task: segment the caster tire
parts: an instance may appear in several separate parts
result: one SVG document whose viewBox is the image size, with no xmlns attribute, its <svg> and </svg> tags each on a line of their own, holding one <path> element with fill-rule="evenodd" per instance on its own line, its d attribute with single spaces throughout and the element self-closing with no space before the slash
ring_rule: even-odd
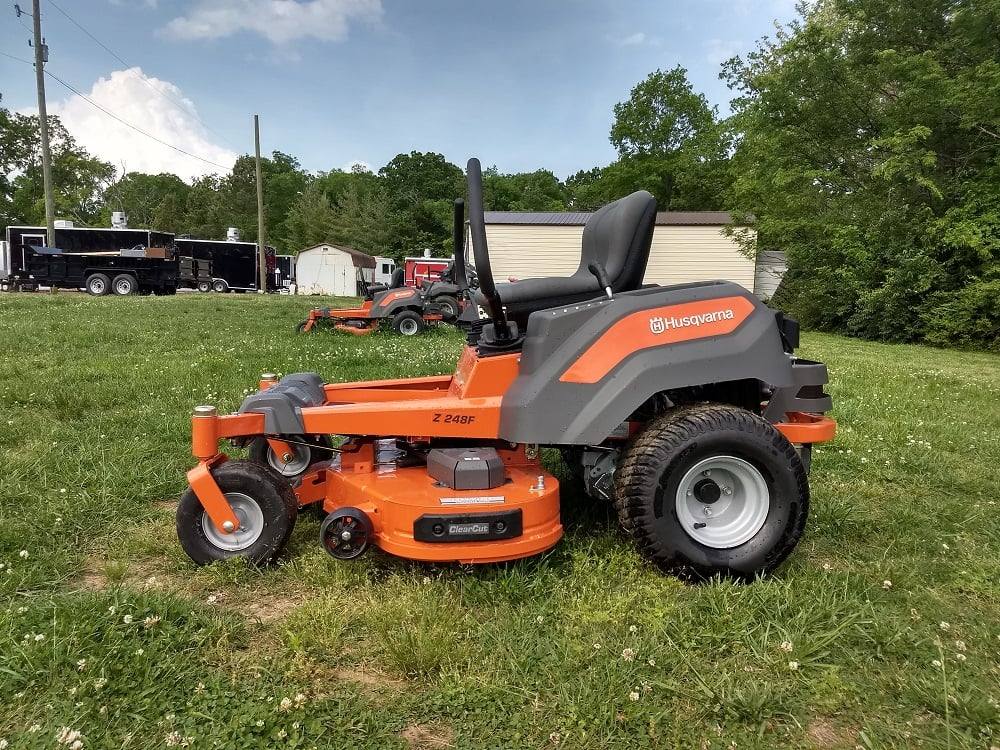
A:
<svg viewBox="0 0 1000 750">
<path fill-rule="evenodd" d="M 297 325 L 295 330 L 297 334 L 307 333 L 306 328 L 309 321 L 307 320 L 301 322 Z"/>
<path fill-rule="evenodd" d="M 176 528 L 179 540 L 186 554 L 199 566 L 234 557 L 241 557 L 255 565 L 265 565 L 276 559 L 285 546 L 294 526 L 297 515 L 297 501 L 290 485 L 264 467 L 247 461 L 229 461 L 216 468 L 212 473 L 221 490 L 234 509 L 241 525 L 233 534 L 224 534 L 217 529 L 205 512 L 193 490 L 189 487 L 180 500 L 176 516 Z"/>
<path fill-rule="evenodd" d="M 321 544 L 330 555 L 339 560 L 351 560 L 360 556 L 367 550 L 374 533 L 372 522 L 364 512 L 352 507 L 344 507 L 336 510 L 327 515 L 321 526 L 320 535 Z"/>
<path fill-rule="evenodd" d="M 660 567 L 688 579 L 699 580 L 717 575 L 745 580 L 773 571 L 792 551 L 803 534 L 808 514 L 809 490 L 805 469 L 797 451 L 775 427 L 758 415 L 737 407 L 708 404 L 679 409 L 654 420 L 634 439 L 621 456 L 615 478 L 615 503 L 621 525 L 634 541 L 643 556 Z"/>
<path fill-rule="evenodd" d="M 281 461 L 264 437 L 255 438 L 250 444 L 248 457 L 253 463 L 266 467 L 284 480 L 293 480 L 304 474 L 313 463 L 329 459 L 333 455 L 333 451 L 321 449 L 332 447 L 329 438 L 321 435 L 313 436 L 285 436 L 292 442 L 291 446 L 295 453 L 291 461 L 287 463 Z M 311 445 L 302 445 L 307 442 Z"/>
<path fill-rule="evenodd" d="M 396 333 L 407 337 L 417 335 L 425 329 L 426 325 L 422 317 L 417 313 L 411 310 L 403 310 L 394 316 L 392 322 L 392 328 Z"/>
</svg>

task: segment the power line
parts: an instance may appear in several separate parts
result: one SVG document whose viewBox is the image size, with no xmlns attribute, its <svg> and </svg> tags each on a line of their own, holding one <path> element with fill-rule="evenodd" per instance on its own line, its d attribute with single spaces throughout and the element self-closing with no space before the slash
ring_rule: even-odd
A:
<svg viewBox="0 0 1000 750">
<path fill-rule="evenodd" d="M 216 167 L 227 170 L 231 168 L 196 155 L 181 148 L 168 143 L 127 121 L 94 101 L 54 74 L 46 68 L 45 74 L 55 80 L 71 92 L 79 96 L 91 105 L 122 124 L 163 145 L 185 155 Z M 0 55 L 32 66 L 33 62 L 0 51 Z"/>
<path fill-rule="evenodd" d="M 163 98 L 184 113 L 192 116 L 207 130 L 222 139 L 235 148 L 234 144 L 223 135 L 213 130 L 192 110 L 187 108 L 185 104 L 166 92 L 154 87 L 144 76 L 139 79 L 152 91 Z M 54 0 L 46 0 L 50 4 L 94 42 L 127 68 L 134 67 L 94 35 L 57 4 Z"/>
<path fill-rule="evenodd" d="M 48 70 L 44 73 L 93 106 L 122 124 L 163 145 L 185 155 L 224 170 L 229 170 L 231 167 L 220 164 L 191 153 L 181 148 L 164 141 L 148 132 L 129 122 L 94 101 Z"/>
</svg>

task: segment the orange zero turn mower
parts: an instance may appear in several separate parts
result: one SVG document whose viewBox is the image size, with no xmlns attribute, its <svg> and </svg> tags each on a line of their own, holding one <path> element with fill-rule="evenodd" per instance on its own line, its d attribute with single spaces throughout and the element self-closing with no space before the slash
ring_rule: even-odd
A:
<svg viewBox="0 0 1000 750">
<path fill-rule="evenodd" d="M 688 578 L 722 574 L 746 579 L 773 569 L 793 550 L 805 527 L 809 503 L 808 471 L 812 445 L 835 437 L 825 365 L 795 357 L 799 327 L 739 286 L 722 280 L 662 287 L 642 285 L 655 219 L 656 203 L 649 193 L 637 192 L 594 212 L 584 229 L 579 270 L 571 276 L 493 283 L 484 224 L 480 162 L 468 163 L 469 224 L 480 287 L 475 300 L 489 318 L 473 328 L 453 376 L 327 384 L 314 373 L 264 377 L 236 414 L 219 415 L 211 405 L 196 408 L 192 422 L 194 466 L 177 512 L 177 531 L 184 550 L 199 565 L 235 556 L 265 564 L 280 555 L 302 507 L 322 509 L 321 543 L 334 558 L 351 560 L 372 547 L 403 558 L 440 562 L 489 563 L 536 555 L 552 548 L 562 536 L 559 481 L 541 464 L 540 447 L 557 448 L 587 495 L 613 503 L 623 526 L 645 559 Z M 232 460 L 219 450 L 222 440 L 249 449 L 249 460 Z M 456 201 L 456 234 L 462 225 L 463 203 Z"/>
</svg>

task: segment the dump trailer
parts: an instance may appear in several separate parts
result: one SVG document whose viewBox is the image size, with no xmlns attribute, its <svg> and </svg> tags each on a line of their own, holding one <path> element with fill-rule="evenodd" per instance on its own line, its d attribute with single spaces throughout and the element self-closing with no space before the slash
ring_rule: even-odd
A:
<svg viewBox="0 0 1000 750">
<path fill-rule="evenodd" d="M 198 260 L 211 262 L 211 290 L 217 292 L 235 292 L 257 291 L 259 287 L 258 274 L 258 251 L 256 243 L 225 240 L 207 240 L 184 237 L 179 237 L 174 240 L 179 255 L 191 257 Z M 276 253 L 273 247 L 265 246 L 265 259 L 267 271 L 267 291 L 276 291 L 281 287 L 275 275 L 276 265 Z"/>
<path fill-rule="evenodd" d="M 182 271 L 181 262 L 176 253 L 172 234 L 144 229 L 61 227 L 55 229 L 55 247 L 47 247 L 45 227 L 12 226 L 8 228 L 0 265 L 5 276 L 4 288 L 15 290 L 35 290 L 41 287 L 85 289 L 92 294 L 174 293 L 178 285 L 197 280 L 187 278 L 193 272 L 190 264 Z"/>
</svg>

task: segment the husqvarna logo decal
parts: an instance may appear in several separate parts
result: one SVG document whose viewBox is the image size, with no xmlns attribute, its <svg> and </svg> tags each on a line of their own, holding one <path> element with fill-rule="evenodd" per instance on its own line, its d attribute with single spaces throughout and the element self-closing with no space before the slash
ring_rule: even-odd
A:
<svg viewBox="0 0 1000 750">
<path fill-rule="evenodd" d="M 660 306 L 630 313 L 614 323 L 567 368 L 560 377 L 561 382 L 590 384 L 598 382 L 607 377 L 621 364 L 642 350 L 670 346 L 693 340 L 730 335 L 753 315 L 756 308 L 749 296 L 733 295 Z"/>
<path fill-rule="evenodd" d="M 662 334 L 669 330 L 703 325 L 709 323 L 735 319 L 734 309 L 728 308 L 701 314 L 678 317 L 671 316 L 667 317 L 656 316 L 649 318 L 649 328 L 652 334 Z"/>
</svg>

